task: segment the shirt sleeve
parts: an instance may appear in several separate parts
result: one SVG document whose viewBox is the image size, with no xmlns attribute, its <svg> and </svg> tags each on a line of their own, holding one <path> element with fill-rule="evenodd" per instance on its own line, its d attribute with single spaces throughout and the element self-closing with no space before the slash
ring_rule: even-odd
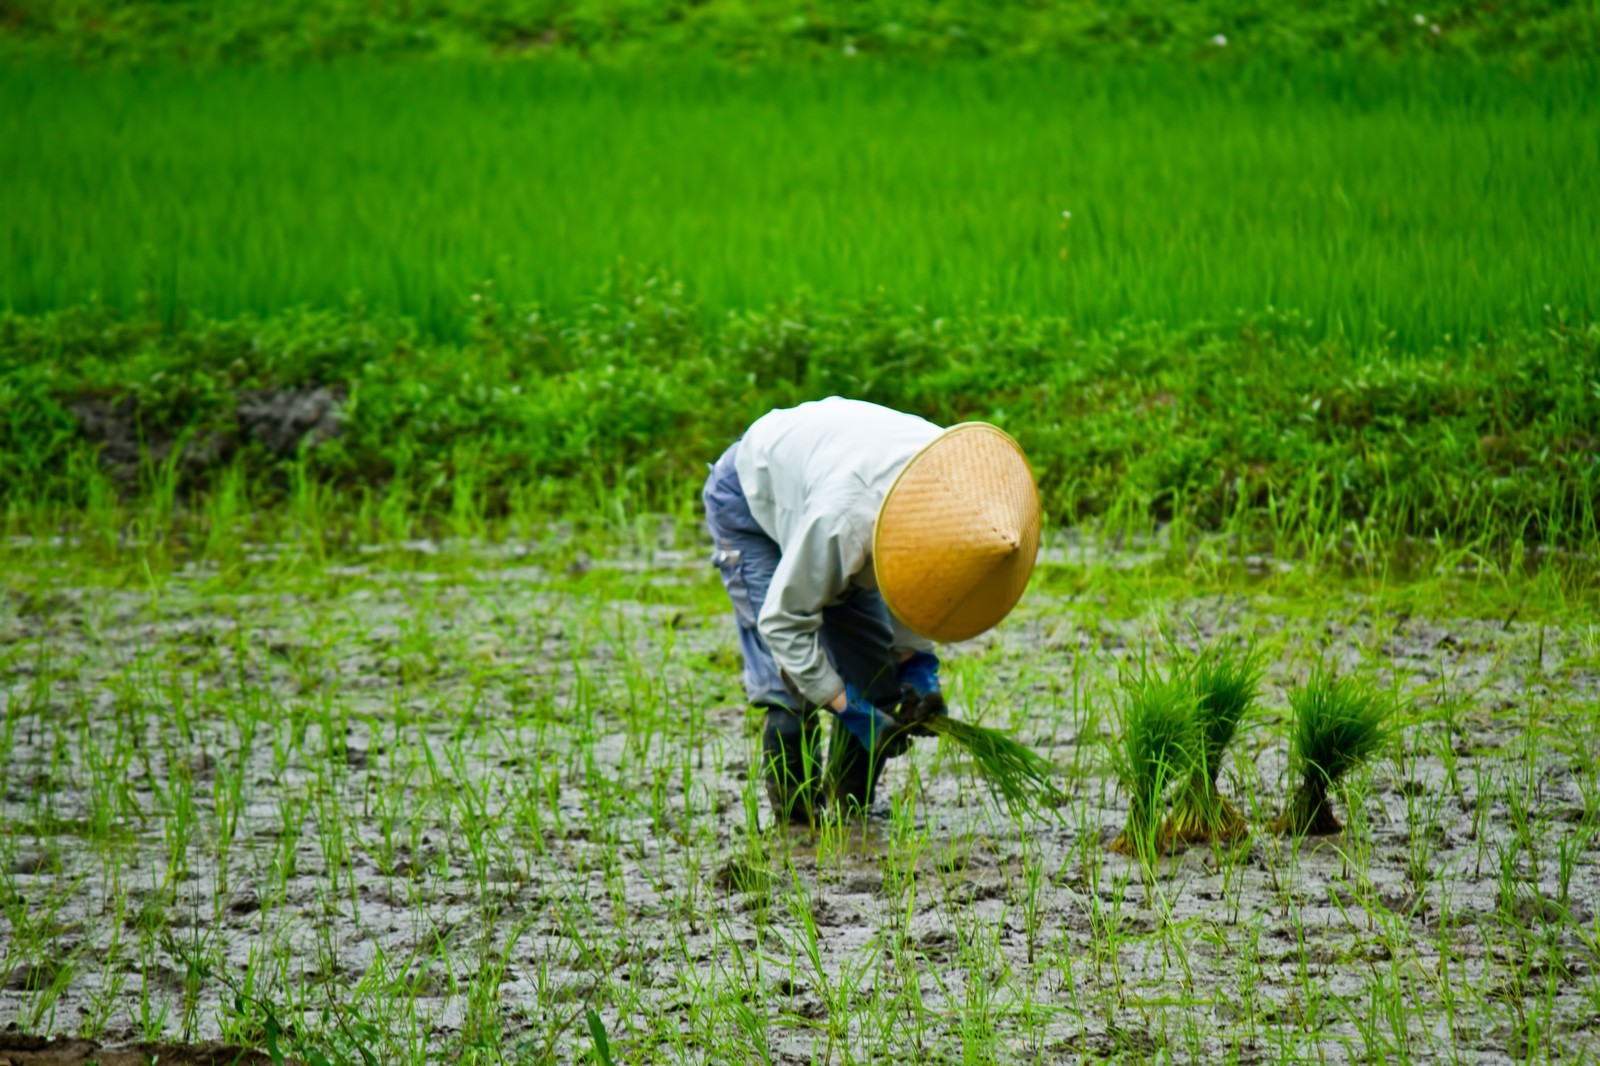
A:
<svg viewBox="0 0 1600 1066">
<path fill-rule="evenodd" d="M 826 657 L 819 638 L 823 609 L 846 592 L 851 576 L 865 564 L 868 546 L 846 513 L 807 515 L 783 550 L 758 619 L 758 629 L 775 661 L 808 703 L 825 705 L 842 691 L 845 683 Z"/>
</svg>

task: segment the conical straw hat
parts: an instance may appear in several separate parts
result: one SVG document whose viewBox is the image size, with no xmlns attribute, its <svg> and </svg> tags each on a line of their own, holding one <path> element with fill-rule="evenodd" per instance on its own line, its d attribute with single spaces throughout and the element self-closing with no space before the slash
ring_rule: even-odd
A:
<svg viewBox="0 0 1600 1066">
<path fill-rule="evenodd" d="M 1002 430 L 988 423 L 970 422 L 949 428 L 910 460 L 890 488 L 879 511 L 874 536 L 874 566 L 879 589 L 891 611 L 917 633 L 940 642 L 965 640 L 991 628 L 1007 615 L 1023 593 L 1036 561 L 1041 525 L 1039 495 L 1029 465 L 1018 444 Z"/>
</svg>

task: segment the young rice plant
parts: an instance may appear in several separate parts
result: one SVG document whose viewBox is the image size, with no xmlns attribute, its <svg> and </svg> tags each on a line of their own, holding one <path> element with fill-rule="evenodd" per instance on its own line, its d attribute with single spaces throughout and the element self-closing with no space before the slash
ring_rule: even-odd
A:
<svg viewBox="0 0 1600 1066">
<path fill-rule="evenodd" d="M 1221 649 L 1205 654 L 1188 674 L 1194 693 L 1193 709 L 1195 738 L 1198 746 L 1198 758 L 1176 797 L 1170 818 L 1160 836 L 1175 846 L 1207 842 L 1232 842 L 1248 835 L 1248 825 L 1236 806 L 1220 794 L 1217 784 L 1222 758 L 1237 732 L 1239 724 L 1256 702 L 1262 670 L 1259 658 L 1254 649 L 1238 654 Z"/>
<path fill-rule="evenodd" d="M 1000 731 L 941 715 L 924 720 L 922 724 L 937 736 L 949 739 L 964 749 L 980 770 L 993 792 L 1013 809 L 1026 810 L 1052 804 L 1059 794 L 1051 780 L 1059 772 L 1053 762 Z"/>
<path fill-rule="evenodd" d="M 1329 790 L 1382 746 L 1387 739 L 1391 712 L 1388 702 L 1371 682 L 1351 677 L 1338 677 L 1328 668 L 1318 665 L 1305 685 L 1291 693 L 1290 702 L 1295 716 L 1292 739 L 1291 774 L 1299 777 L 1299 785 L 1282 814 L 1272 822 L 1272 830 L 1280 834 L 1332 835 L 1341 832 L 1343 827 L 1331 809 Z"/>
<path fill-rule="evenodd" d="M 1119 777 L 1129 796 L 1130 807 L 1127 824 L 1111 846 L 1114 851 L 1135 856 L 1147 866 L 1158 852 L 1171 848 L 1161 823 L 1167 789 L 1190 772 L 1196 761 L 1199 744 L 1196 733 L 1195 692 L 1186 676 L 1163 677 L 1146 670 L 1130 688 L 1121 706 L 1122 718 L 1121 750 L 1117 756 Z"/>
</svg>

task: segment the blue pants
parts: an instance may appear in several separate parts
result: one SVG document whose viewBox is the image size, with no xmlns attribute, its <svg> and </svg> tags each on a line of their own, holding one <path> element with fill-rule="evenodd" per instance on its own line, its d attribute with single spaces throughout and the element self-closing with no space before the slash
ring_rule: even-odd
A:
<svg viewBox="0 0 1600 1066">
<path fill-rule="evenodd" d="M 817 781 L 813 756 L 816 707 L 806 705 L 783 675 L 758 631 L 757 622 L 781 554 L 778 544 L 753 519 L 736 471 L 737 441 L 713 465 L 703 493 L 707 524 L 716 546 L 715 559 L 734 610 L 744 667 L 744 683 L 749 702 L 768 709 L 763 738 L 763 758 L 770 793 L 780 814 L 799 821 L 810 817 Z M 900 697 L 892 630 L 886 605 L 876 590 L 854 589 L 846 598 L 825 608 L 819 634 L 825 654 L 844 680 L 874 704 L 890 709 Z M 863 806 L 871 802 L 880 766 L 873 764 L 855 738 L 837 724 L 833 734 L 828 775 L 835 798 Z"/>
</svg>

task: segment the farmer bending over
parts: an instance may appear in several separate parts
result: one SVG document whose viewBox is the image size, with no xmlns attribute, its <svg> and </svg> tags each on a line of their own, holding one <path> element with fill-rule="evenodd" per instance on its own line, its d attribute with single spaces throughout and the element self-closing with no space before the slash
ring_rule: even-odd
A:
<svg viewBox="0 0 1600 1066">
<path fill-rule="evenodd" d="M 778 819 L 809 823 L 818 807 L 820 786 L 839 808 L 870 805 L 883 760 L 903 752 L 920 723 L 945 711 L 933 641 L 962 641 L 993 627 L 1011 610 L 1026 586 L 1037 552 L 1041 520 L 1036 487 L 1022 450 L 1006 433 L 986 423 L 966 423 L 944 430 L 921 418 L 864 402 L 835 397 L 770 412 L 756 421 L 713 465 L 704 490 L 704 504 L 722 578 L 735 610 L 749 701 L 766 712 L 761 757 L 769 796 Z M 827 773 L 817 773 L 819 710 L 835 718 Z"/>
</svg>

